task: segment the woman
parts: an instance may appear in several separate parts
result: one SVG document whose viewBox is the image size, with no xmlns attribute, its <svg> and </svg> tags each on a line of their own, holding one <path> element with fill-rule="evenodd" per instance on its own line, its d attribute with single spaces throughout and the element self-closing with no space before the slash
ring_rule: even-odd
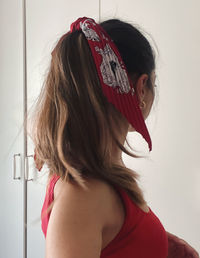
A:
<svg viewBox="0 0 200 258">
<path fill-rule="evenodd" d="M 46 258 L 98 258 L 130 258 L 199 257 L 196 251 L 184 241 L 165 231 L 164 227 L 145 201 L 143 194 L 137 182 L 138 174 L 130 169 L 126 168 L 122 160 L 122 151 L 133 157 L 139 157 L 128 151 L 124 146 L 128 131 L 138 131 L 147 141 L 150 151 L 152 147 L 151 139 L 144 121 L 149 115 L 155 95 L 155 56 L 152 48 L 147 40 L 138 29 L 127 23 L 116 19 L 108 20 L 98 24 L 92 19 L 84 17 L 73 22 L 69 32 L 62 36 L 52 53 L 51 65 L 37 104 L 36 117 L 33 137 L 36 152 L 35 159 L 38 170 L 45 162 L 49 169 L 49 180 L 45 199 L 42 211 L 42 227 L 46 240 Z"/>
</svg>

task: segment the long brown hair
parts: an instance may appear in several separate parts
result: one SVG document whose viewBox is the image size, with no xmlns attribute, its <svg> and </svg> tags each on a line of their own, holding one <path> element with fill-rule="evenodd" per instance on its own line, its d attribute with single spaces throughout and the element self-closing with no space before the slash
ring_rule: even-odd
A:
<svg viewBox="0 0 200 258">
<path fill-rule="evenodd" d="M 32 119 L 33 124 L 31 135 L 37 151 L 37 158 L 48 166 L 49 172 L 49 178 L 54 174 L 58 175 L 64 180 L 71 182 L 75 182 L 85 189 L 86 187 L 84 183 L 87 178 L 95 178 L 100 179 L 110 184 L 114 184 L 119 186 L 125 190 L 133 201 L 139 205 L 146 204 L 142 191 L 138 185 L 137 180 L 139 176 L 136 172 L 131 169 L 118 165 L 113 162 L 113 146 L 120 149 L 131 157 L 138 158 L 139 156 L 130 152 L 121 144 L 119 140 L 122 134 L 128 130 L 128 123 L 121 113 L 115 109 L 113 105 L 109 103 L 103 94 L 93 58 L 86 39 L 81 31 L 74 31 L 76 32 L 66 34 L 59 40 L 54 49 L 50 65 L 38 99 L 37 101 Z M 133 150 L 126 138 L 125 140 L 129 147 Z M 136 70 L 135 74 L 140 75 Z M 152 64 L 151 71 L 154 68 Z"/>
</svg>

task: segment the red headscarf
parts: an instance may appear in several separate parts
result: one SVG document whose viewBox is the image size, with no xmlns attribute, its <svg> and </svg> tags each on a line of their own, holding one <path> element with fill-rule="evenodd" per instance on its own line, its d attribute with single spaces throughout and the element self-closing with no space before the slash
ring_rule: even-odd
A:
<svg viewBox="0 0 200 258">
<path fill-rule="evenodd" d="M 105 30 L 92 19 L 87 17 L 82 17 L 73 22 L 70 27 L 70 32 L 77 30 L 81 30 L 84 34 L 87 40 L 90 47 L 102 87 L 102 90 L 108 101 L 114 105 L 116 109 L 120 111 L 126 118 L 136 131 L 140 133 L 148 143 L 150 151 L 152 150 L 152 142 L 141 111 L 139 105 L 138 99 L 135 93 L 133 85 L 126 68 L 124 63 L 116 46 L 113 41 L 110 37 Z"/>
</svg>

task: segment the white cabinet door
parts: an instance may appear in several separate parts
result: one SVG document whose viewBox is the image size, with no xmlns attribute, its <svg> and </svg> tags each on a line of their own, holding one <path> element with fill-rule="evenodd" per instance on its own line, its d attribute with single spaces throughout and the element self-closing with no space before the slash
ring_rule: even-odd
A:
<svg viewBox="0 0 200 258">
<path fill-rule="evenodd" d="M 33 1 L 28 1 L 27 6 L 27 48 L 28 86 L 28 108 L 31 112 L 31 107 L 36 99 L 42 86 L 45 73 L 50 61 L 52 48 L 60 37 L 69 30 L 70 24 L 79 17 L 87 16 L 98 20 L 99 10 L 99 4 L 97 0 L 93 1 L 65 1 L 61 0 L 55 1 L 42 0 L 44 1 L 35 0 Z M 42 172 L 34 172 L 33 164 L 30 157 L 29 171 L 30 171 L 29 177 L 35 179 L 28 182 L 28 220 L 27 245 L 28 258 L 44 257 L 45 247 L 45 239 L 41 227 L 41 222 L 37 220 L 40 216 L 42 206 L 44 199 L 47 178 L 45 172 L 49 171 L 42 168 Z M 31 141 L 29 137 L 28 142 L 28 154 L 31 155 L 34 149 Z"/>
<path fill-rule="evenodd" d="M 23 76 L 22 43 L 22 26 L 21 7 L 18 0 L 7 0 L 0 2 L 0 87 L 0 156 L 0 194 L 1 198 L 0 217 L 0 257 L 5 258 L 23 258 L 23 184 L 23 154 L 24 150 L 23 135 Z M 21 179 L 13 180 L 13 157 L 15 154 L 16 168 L 15 178 L 21 177 Z"/>
</svg>

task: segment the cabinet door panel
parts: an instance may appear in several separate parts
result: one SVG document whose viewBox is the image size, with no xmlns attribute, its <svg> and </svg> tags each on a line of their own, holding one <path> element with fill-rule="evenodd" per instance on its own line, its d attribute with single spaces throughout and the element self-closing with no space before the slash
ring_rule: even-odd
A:
<svg viewBox="0 0 200 258">
<path fill-rule="evenodd" d="M 22 56 L 22 35 L 21 12 L 21 7 L 17 1 L 8 1 L 0 1 L 0 36 L 1 34 L 0 43 L 0 125 L 1 123 L 0 132 L 0 194 L 1 198 L 0 219 L 0 257 L 10 258 L 12 257 L 19 258 L 23 258 L 23 175 L 22 171 L 23 167 L 23 151 L 24 146 L 23 139 L 23 131 L 22 127 L 23 121 L 23 74 L 22 67 L 23 63 Z M 14 154 L 20 154 L 22 157 L 16 156 L 16 178 L 21 176 L 21 180 L 13 180 L 13 158 Z"/>
<path fill-rule="evenodd" d="M 69 30 L 71 23 L 79 17 L 88 16 L 98 20 L 98 10 L 99 6 L 98 1 L 87 0 L 83 2 L 79 1 L 48 1 L 46 0 L 42 1 L 37 0 L 33 1 L 29 1 L 27 5 L 27 50 L 28 84 L 28 109 L 30 110 L 40 91 L 46 70 L 49 64 L 53 47 L 60 37 Z M 48 170 L 42 169 L 41 172 L 34 173 L 33 165 L 31 165 L 31 157 L 30 160 L 30 178 L 34 176 L 34 181 L 28 181 L 28 226 L 27 230 L 28 242 L 28 258 L 44 257 L 45 247 L 45 240 L 41 228 L 41 221 L 35 221 L 39 218 L 44 198 L 46 187 L 46 182 Z M 29 155 L 33 154 L 34 146 L 33 146 L 30 138 L 28 138 L 28 153 Z"/>
</svg>

